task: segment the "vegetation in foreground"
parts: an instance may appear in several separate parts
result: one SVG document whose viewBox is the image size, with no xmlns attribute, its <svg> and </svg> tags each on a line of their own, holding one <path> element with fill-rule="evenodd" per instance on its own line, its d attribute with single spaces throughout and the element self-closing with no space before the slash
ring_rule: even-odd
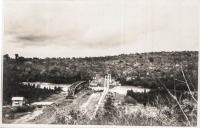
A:
<svg viewBox="0 0 200 128">
<path fill-rule="evenodd" d="M 32 112 L 34 111 L 36 107 L 34 106 L 29 106 L 25 105 L 27 106 L 20 106 L 14 107 L 10 108 L 12 107 L 7 107 L 3 108 L 2 114 L 3 118 L 3 121 L 1 122 L 5 123 L 9 123 L 9 121 L 14 121 L 12 120 L 17 119 L 27 114 L 29 113 L 27 112 Z"/>
<path fill-rule="evenodd" d="M 157 104 L 158 109 L 157 109 L 159 114 L 155 117 L 147 116 L 145 112 L 137 111 L 133 113 L 127 114 L 125 110 L 120 107 L 118 107 L 114 105 L 114 101 L 112 97 L 108 97 L 106 102 L 105 103 L 103 108 L 98 111 L 96 116 L 91 120 L 88 116 L 84 115 L 80 112 L 75 110 L 69 112 L 69 114 L 64 116 L 58 116 L 57 115 L 55 124 L 60 124 L 81 125 L 114 125 L 135 126 L 197 126 L 197 104 L 192 101 L 185 99 L 179 102 L 182 106 L 178 106 L 177 103 L 173 102 L 171 103 L 171 107 L 166 106 L 166 104 L 162 103 Z M 159 102 L 164 102 L 165 99 L 161 98 L 163 99 L 159 99 Z M 147 110 L 149 106 L 146 106 Z M 180 110 L 183 109 L 183 111 Z"/>
<path fill-rule="evenodd" d="M 111 96 L 108 96 L 105 103 L 103 108 L 99 110 L 96 116 L 91 120 L 87 116 L 75 111 L 70 112 L 68 115 L 62 116 L 58 116 L 55 123 L 62 124 L 66 124 L 89 125 L 116 125 L 139 126 L 197 126 L 197 91 L 191 91 L 190 87 L 187 82 L 186 78 L 183 85 L 189 90 L 175 90 L 177 89 L 172 90 L 168 89 L 165 84 L 160 81 L 162 87 L 149 92 L 137 93 L 132 90 L 127 90 L 127 94 L 124 98 L 124 102 L 120 106 L 115 104 L 115 97 Z M 148 116 L 146 112 L 137 111 L 132 113 L 125 110 L 124 107 L 129 107 L 125 104 L 132 104 L 133 106 L 139 104 L 143 104 L 145 109 L 148 109 L 149 107 L 153 107 L 157 109 L 158 113 L 155 117 Z M 183 77 L 185 78 L 185 75 L 183 71 Z M 138 109 L 141 110 L 142 108 Z"/>
</svg>

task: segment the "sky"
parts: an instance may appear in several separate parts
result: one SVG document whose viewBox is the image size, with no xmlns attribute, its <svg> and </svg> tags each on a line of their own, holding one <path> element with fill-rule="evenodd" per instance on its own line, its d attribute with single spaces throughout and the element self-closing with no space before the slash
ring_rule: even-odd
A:
<svg viewBox="0 0 200 128">
<path fill-rule="evenodd" d="M 4 0 L 4 26 L 3 49 L 3 54 L 9 54 L 12 58 L 16 52 L 19 56 L 30 57 L 37 57 L 41 58 L 50 57 L 83 57 L 112 55 L 158 51 L 182 51 L 184 50 L 195 51 L 199 49 L 199 8 L 198 0 L 33 0 Z"/>
</svg>

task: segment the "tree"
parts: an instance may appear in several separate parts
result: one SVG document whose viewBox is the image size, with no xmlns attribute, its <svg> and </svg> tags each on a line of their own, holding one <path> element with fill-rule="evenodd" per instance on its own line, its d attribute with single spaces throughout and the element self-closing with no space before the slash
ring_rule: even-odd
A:
<svg viewBox="0 0 200 128">
<path fill-rule="evenodd" d="M 154 61 L 153 57 L 149 57 L 149 61 L 152 62 Z"/>
<path fill-rule="evenodd" d="M 15 54 L 15 59 L 18 59 L 19 55 L 17 54 Z"/>
<path fill-rule="evenodd" d="M 10 59 L 9 55 L 7 54 L 6 53 L 3 57 L 7 60 Z"/>
<path fill-rule="evenodd" d="M 135 99 L 130 96 L 125 96 L 124 99 L 126 103 L 134 104 L 134 106 L 137 102 Z"/>
<path fill-rule="evenodd" d="M 18 61 L 23 62 L 25 61 L 25 58 L 21 56 L 21 57 L 16 58 L 18 59 Z"/>
<path fill-rule="evenodd" d="M 41 85 L 39 84 L 35 87 L 39 89 L 40 87 L 41 89 Z"/>
</svg>

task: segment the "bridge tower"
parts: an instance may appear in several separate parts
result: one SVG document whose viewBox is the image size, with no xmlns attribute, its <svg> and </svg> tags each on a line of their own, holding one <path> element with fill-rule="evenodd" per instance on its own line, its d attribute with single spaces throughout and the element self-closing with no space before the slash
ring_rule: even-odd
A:
<svg viewBox="0 0 200 128">
<path fill-rule="evenodd" d="M 104 90 L 106 90 L 108 77 L 106 76 L 108 75 L 105 75 L 104 84 Z"/>
<path fill-rule="evenodd" d="M 108 74 L 108 79 L 110 85 L 111 83 L 111 74 Z"/>
<path fill-rule="evenodd" d="M 104 86 L 104 90 L 108 90 L 107 91 L 109 90 L 109 86 L 111 83 L 111 74 L 107 74 L 109 75 L 105 75 Z"/>
</svg>

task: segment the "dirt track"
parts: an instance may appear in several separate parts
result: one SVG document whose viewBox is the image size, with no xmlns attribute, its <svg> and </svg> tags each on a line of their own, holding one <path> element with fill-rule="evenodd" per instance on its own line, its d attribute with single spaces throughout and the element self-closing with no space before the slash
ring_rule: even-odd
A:
<svg viewBox="0 0 200 128">
<path fill-rule="evenodd" d="M 83 104 L 82 105 L 80 108 L 83 114 L 85 114 L 89 117 L 91 117 L 93 114 L 96 108 L 96 106 L 98 103 L 101 96 L 101 93 L 94 93 L 88 98 L 90 99 L 86 100 L 88 101 Z"/>
<path fill-rule="evenodd" d="M 48 99 L 44 100 L 45 101 L 51 102 L 51 101 L 56 103 L 58 105 L 52 106 L 48 106 L 44 107 L 41 109 L 37 109 L 33 112 L 14 121 L 13 124 L 50 124 L 55 122 L 56 120 L 56 116 L 60 114 L 66 114 L 71 110 L 80 110 L 80 106 L 86 102 L 91 94 L 91 90 L 83 90 L 83 91 L 79 93 L 76 99 L 65 99 L 65 97 L 66 93 L 55 94 L 49 97 Z M 41 111 L 42 109 L 42 113 Z"/>
</svg>

